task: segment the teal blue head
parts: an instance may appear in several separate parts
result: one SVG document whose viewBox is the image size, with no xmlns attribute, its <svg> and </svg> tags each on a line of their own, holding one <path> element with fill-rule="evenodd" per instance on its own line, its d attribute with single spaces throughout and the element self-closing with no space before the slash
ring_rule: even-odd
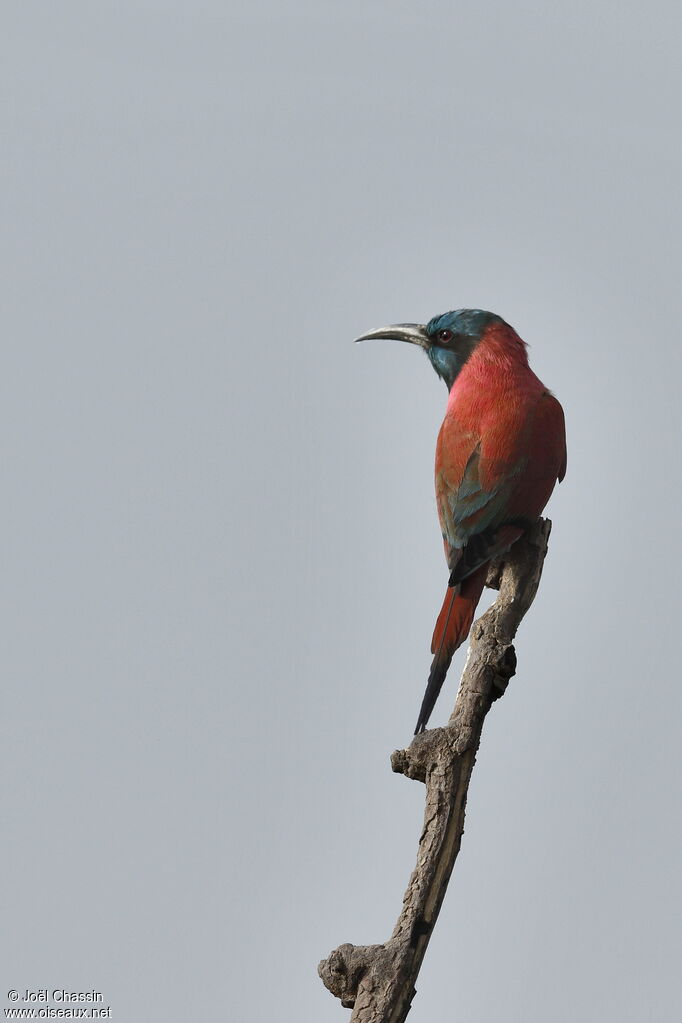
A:
<svg viewBox="0 0 682 1023">
<path fill-rule="evenodd" d="M 372 331 L 359 337 L 358 341 L 383 338 L 405 341 L 423 347 L 436 372 L 450 390 L 462 368 L 491 325 L 505 323 L 500 317 L 493 313 L 478 309 L 460 309 L 441 314 L 431 319 L 426 325 L 416 324 L 398 324 Z"/>
</svg>

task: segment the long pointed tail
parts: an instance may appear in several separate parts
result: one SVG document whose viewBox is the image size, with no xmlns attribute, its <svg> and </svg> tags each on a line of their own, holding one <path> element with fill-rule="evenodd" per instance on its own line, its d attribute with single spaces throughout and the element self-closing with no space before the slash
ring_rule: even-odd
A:
<svg viewBox="0 0 682 1023">
<path fill-rule="evenodd" d="M 417 734 L 424 731 L 444 681 L 454 653 L 467 638 L 485 582 L 488 566 L 487 561 L 455 587 L 449 587 L 434 630 L 431 649 L 434 656 L 415 732 Z"/>
</svg>

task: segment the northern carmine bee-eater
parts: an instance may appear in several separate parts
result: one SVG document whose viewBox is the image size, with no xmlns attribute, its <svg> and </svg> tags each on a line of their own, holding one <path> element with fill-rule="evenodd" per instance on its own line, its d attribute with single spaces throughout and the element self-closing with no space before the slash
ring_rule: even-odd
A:
<svg viewBox="0 0 682 1023">
<path fill-rule="evenodd" d="M 562 406 L 529 367 L 525 343 L 500 316 L 478 309 L 458 309 L 435 317 L 426 325 L 403 323 L 371 331 L 356 340 L 393 339 L 420 345 L 450 392 L 436 447 L 435 482 L 438 513 L 450 575 L 445 599 L 436 623 L 431 648 L 434 657 L 414 734 L 424 731 L 456 649 L 466 640 L 486 579 L 489 561 L 502 555 L 542 513 L 557 480 L 562 481 L 566 470 L 566 441 Z"/>
</svg>

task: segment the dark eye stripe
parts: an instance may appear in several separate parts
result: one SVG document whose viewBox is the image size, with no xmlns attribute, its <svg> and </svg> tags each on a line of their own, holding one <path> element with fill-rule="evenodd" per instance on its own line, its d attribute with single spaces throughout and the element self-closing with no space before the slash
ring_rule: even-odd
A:
<svg viewBox="0 0 682 1023">
<path fill-rule="evenodd" d="M 442 342 L 449 342 L 452 338 L 453 334 L 451 330 L 447 329 L 443 329 L 438 332 L 438 339 Z"/>
</svg>

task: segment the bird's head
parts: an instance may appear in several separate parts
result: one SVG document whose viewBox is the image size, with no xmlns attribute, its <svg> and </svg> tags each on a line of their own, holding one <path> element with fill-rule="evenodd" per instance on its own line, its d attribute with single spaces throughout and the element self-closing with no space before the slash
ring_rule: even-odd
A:
<svg viewBox="0 0 682 1023">
<path fill-rule="evenodd" d="M 360 341 L 376 339 L 394 339 L 416 344 L 425 350 L 436 372 L 445 382 L 450 390 L 461 369 L 478 346 L 494 328 L 501 328 L 505 333 L 509 331 L 516 341 L 522 343 L 513 330 L 496 314 L 478 309 L 459 309 L 435 316 L 425 325 L 410 323 L 397 324 L 371 331 L 356 339 Z"/>
</svg>

